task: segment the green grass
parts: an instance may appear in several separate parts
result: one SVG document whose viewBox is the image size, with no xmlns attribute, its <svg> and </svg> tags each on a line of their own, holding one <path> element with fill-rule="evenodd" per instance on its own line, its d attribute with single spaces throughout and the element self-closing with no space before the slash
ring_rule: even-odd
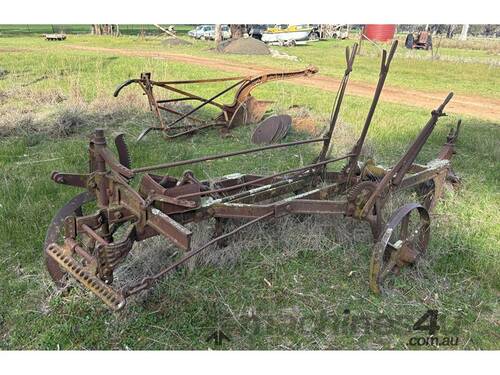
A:
<svg viewBox="0 0 500 375">
<path fill-rule="evenodd" d="M 55 294 L 43 265 L 42 246 L 46 229 L 55 211 L 80 190 L 55 184 L 49 178 L 51 171 L 85 172 L 87 136 L 95 126 L 105 126 L 108 134 L 124 130 L 130 143 L 135 166 L 248 148 L 252 127 L 237 128 L 228 140 L 211 131 L 168 143 L 152 134 L 140 143 L 131 142 L 153 118 L 135 103 L 143 101 L 136 89 L 127 88 L 129 104 L 108 99 L 116 84 L 147 69 L 158 77 L 175 78 L 215 77 L 221 73 L 200 67 L 146 58 L 114 57 L 97 53 L 69 51 L 51 45 L 40 54 L 41 42 L 34 38 L 0 38 L 0 48 L 32 48 L 36 50 L 0 54 L 0 66 L 10 72 L 0 79 L 0 121 L 32 115 L 36 124 L 52 125 L 73 103 L 83 109 L 76 113 L 86 124 L 69 137 L 56 137 L 19 128 L 15 136 L 0 138 L 0 299 L 0 349 L 195 349 L 220 348 L 205 339 L 219 327 L 232 339 L 219 347 L 225 349 L 404 349 L 414 333 L 411 326 L 429 307 L 440 310 L 438 337 L 458 336 L 460 349 L 498 349 L 499 236 L 499 124 L 465 117 L 453 165 L 463 182 L 457 191 L 448 191 L 433 216 L 431 241 L 426 259 L 416 272 L 405 272 L 397 279 L 395 292 L 383 298 L 370 293 L 367 286 L 370 245 L 365 238 L 342 242 L 332 227 L 337 221 L 326 219 L 321 228 L 322 247 L 318 250 L 298 241 L 299 251 L 290 253 L 286 241 L 257 242 L 248 247 L 234 264 L 199 267 L 190 272 L 181 272 L 160 283 L 145 299 L 133 299 L 123 313 L 111 314 L 93 295 L 75 287 L 66 295 Z M 369 133 L 369 152 L 385 165 L 393 164 L 428 119 L 428 111 L 381 102 Z M 317 150 L 311 146 L 219 161 L 193 167 L 194 173 L 201 178 L 239 171 L 271 172 L 309 162 Z M 331 107 L 332 94 L 283 82 L 262 85 L 254 92 L 258 98 L 275 100 L 277 112 L 294 104 L 306 106 L 321 127 Z M 430 91 L 444 86 L 469 88 L 477 95 L 489 91 L 499 79 L 491 75 L 479 81 L 470 72 L 482 65 L 439 62 L 452 78 L 445 80 L 437 74 Z M 359 131 L 371 100 L 347 95 L 342 116 L 342 127 L 335 153 L 343 152 Z M 318 50 L 323 44 L 308 47 L 312 60 L 332 75 L 341 70 L 342 50 L 333 42 L 326 42 L 323 60 Z M 435 157 L 456 117 L 442 118 L 418 160 L 423 163 Z M 78 36 L 83 44 L 130 48 L 160 48 L 155 41 L 140 41 L 133 45 L 134 38 L 109 39 Z M 377 58 L 362 55 L 352 79 L 372 80 Z M 411 59 L 397 59 L 387 81 L 391 86 L 403 81 L 400 76 L 415 71 Z M 412 81 L 413 86 L 432 79 L 435 69 L 428 69 Z M 211 54 L 198 43 L 183 53 Z M 366 232 L 364 224 L 347 225 L 347 231 Z M 223 86 L 215 85 L 199 89 L 206 96 Z M 289 136 L 290 140 L 308 137 L 296 131 Z M 276 63 L 268 58 L 255 61 L 265 64 Z M 177 175 L 184 170 L 178 167 L 170 172 Z M 108 100 L 102 108 L 96 100 Z M 243 57 L 226 57 L 243 62 Z M 285 51 L 296 54 L 299 48 Z"/>
</svg>

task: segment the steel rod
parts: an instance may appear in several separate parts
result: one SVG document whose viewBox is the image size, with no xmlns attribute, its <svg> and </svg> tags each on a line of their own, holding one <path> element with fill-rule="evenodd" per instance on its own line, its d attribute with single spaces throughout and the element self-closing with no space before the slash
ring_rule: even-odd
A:
<svg viewBox="0 0 500 375">
<path fill-rule="evenodd" d="M 214 160 L 234 156 L 253 153 L 261 151 L 280 148 L 311 143 L 319 142 L 323 142 L 325 138 L 321 137 L 322 138 L 317 138 L 306 140 L 292 142 L 267 146 L 250 149 L 215 155 L 193 159 L 180 161 L 149 166 L 132 169 L 133 173 L 138 173 L 161 169 L 164 169 L 184 165 L 197 163 L 205 161 Z"/>
<path fill-rule="evenodd" d="M 213 96 L 205 101 L 201 104 L 194 108 L 184 115 L 180 117 L 171 123 L 166 125 L 166 128 L 171 127 L 185 118 L 190 116 L 192 114 L 208 104 L 212 103 L 213 101 L 227 92 L 242 84 L 245 80 L 241 80 L 231 85 L 222 91 Z"/>
<path fill-rule="evenodd" d="M 204 99 L 188 97 L 181 97 L 181 98 L 163 99 L 157 100 L 158 105 L 159 104 L 175 102 L 184 101 L 194 100 L 203 101 Z"/>
<path fill-rule="evenodd" d="M 240 76 L 238 77 L 214 78 L 212 79 L 190 80 L 167 81 L 150 81 L 151 83 L 160 87 L 163 85 L 182 84 L 203 83 L 223 82 L 225 81 L 246 80 L 248 80 L 252 78 L 250 77 Z"/>
<path fill-rule="evenodd" d="M 198 100 L 203 102 L 207 100 L 207 99 L 197 95 L 191 93 L 171 86 L 166 85 L 164 86 L 160 86 L 165 89 L 179 94 L 184 95 L 189 98 Z M 223 108 L 223 105 L 219 103 L 212 101 L 210 104 L 215 106 L 221 109 Z"/>
<path fill-rule="evenodd" d="M 86 224 L 82 224 L 81 226 L 82 230 L 92 238 L 98 242 L 102 245 L 105 246 L 109 245 L 109 244 L 105 239 L 100 236 L 92 229 Z"/>
<path fill-rule="evenodd" d="M 331 116 L 330 123 L 328 131 L 326 135 L 327 140 L 325 141 L 322 149 L 318 157 L 318 161 L 322 161 L 326 158 L 331 142 L 333 133 L 337 123 L 345 92 L 346 88 L 348 84 L 350 73 L 351 73 L 358 46 L 357 43 L 354 43 L 353 48 L 351 54 L 349 52 L 349 47 L 346 47 L 346 69 L 342 80 L 338 90 L 335 98 Z"/>
<path fill-rule="evenodd" d="M 201 196 L 214 193 L 218 193 L 233 190 L 250 185 L 268 180 L 277 177 L 285 175 L 289 173 L 294 173 L 324 165 L 341 160 L 351 157 L 354 154 L 350 154 L 337 158 L 329 159 L 302 167 L 294 169 L 268 176 L 260 178 L 250 181 L 236 185 L 231 186 L 224 188 L 217 189 L 181 195 L 176 198 L 181 199 L 188 198 L 190 197 Z"/>
<path fill-rule="evenodd" d="M 162 105 L 157 102 L 157 107 L 160 109 L 170 113 L 174 114 L 178 116 L 183 116 L 184 114 L 175 110 L 168 108 Z M 193 116 L 188 116 L 186 117 L 193 121 L 195 122 L 202 123 L 204 122 L 204 121 Z"/>
<path fill-rule="evenodd" d="M 398 42 L 396 39 L 392 45 L 389 54 L 383 49 L 379 78 L 371 105 L 368 113 L 360 136 L 353 150 L 355 156 L 350 160 L 349 167 L 349 171 L 348 184 L 350 181 L 354 170 L 354 166 L 356 165 L 368 132 L 374 114 L 388 74 L 390 65 L 397 48 Z"/>
<path fill-rule="evenodd" d="M 155 281 L 184 263 L 192 257 L 196 255 L 210 246 L 222 240 L 235 234 L 243 229 L 252 225 L 264 219 L 274 215 L 274 212 L 270 212 L 262 216 L 256 218 L 242 225 L 227 233 L 212 239 L 204 245 L 197 249 L 189 252 L 180 259 L 158 273 L 150 277 L 143 279 L 140 283 L 122 291 L 122 294 L 127 297 L 149 287 Z"/>
</svg>

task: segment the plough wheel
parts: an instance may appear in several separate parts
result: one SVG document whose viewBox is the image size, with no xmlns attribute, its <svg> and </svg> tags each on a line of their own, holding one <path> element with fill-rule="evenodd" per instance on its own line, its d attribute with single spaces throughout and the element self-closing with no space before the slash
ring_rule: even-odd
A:
<svg viewBox="0 0 500 375">
<path fill-rule="evenodd" d="M 70 215 L 82 216 L 82 208 L 85 204 L 94 200 L 94 196 L 87 192 L 85 192 L 76 196 L 60 209 L 54 217 L 48 228 L 44 244 L 44 253 L 46 266 L 50 275 L 54 282 L 59 287 L 64 287 L 66 283 L 65 272 L 58 266 L 57 262 L 48 256 L 45 251 L 50 244 L 58 241 L 63 234 L 64 224 L 64 219 Z"/>
<path fill-rule="evenodd" d="M 428 244 L 430 233 L 430 218 L 427 209 L 418 203 L 411 203 L 403 206 L 396 210 L 385 227 L 377 243 L 375 243 L 372 254 L 370 269 L 370 288 L 377 294 L 383 292 L 387 277 L 392 274 L 398 274 L 400 269 L 408 265 L 414 264 L 426 251 Z"/>
</svg>

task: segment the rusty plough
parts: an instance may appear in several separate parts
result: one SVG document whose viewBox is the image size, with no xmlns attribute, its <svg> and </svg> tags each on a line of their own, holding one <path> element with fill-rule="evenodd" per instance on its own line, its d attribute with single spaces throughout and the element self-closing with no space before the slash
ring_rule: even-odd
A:
<svg viewBox="0 0 500 375">
<path fill-rule="evenodd" d="M 434 129 L 439 118 L 445 115 L 444 108 L 452 98 L 451 92 L 439 107 L 432 111 L 430 118 L 417 137 L 393 168 L 384 168 L 371 161 L 360 162 L 360 154 L 397 45 L 395 42 L 389 53 L 383 52 L 379 81 L 361 135 L 349 154 L 333 158 L 329 156 L 332 137 L 355 58 L 357 45 L 346 51 L 346 68 L 333 108 L 329 129 L 322 137 L 149 166 L 132 168 L 122 135 L 114 139 L 119 152 L 117 159 L 109 148 L 103 130 L 97 129 L 91 139 L 89 146 L 90 171 L 86 174 L 53 173 L 52 178 L 55 182 L 87 189 L 73 199 L 57 213 L 48 230 L 45 245 L 46 265 L 51 276 L 58 285 L 64 285 L 68 276 L 73 277 L 103 300 L 111 309 L 118 310 L 124 307 L 128 297 L 153 286 L 159 280 L 185 263 L 192 257 L 219 244 L 232 235 L 259 222 L 288 215 L 318 214 L 348 216 L 368 223 L 374 238 L 374 243 L 369 275 L 369 285 L 376 294 L 388 287 L 389 276 L 398 273 L 401 268 L 414 264 L 427 250 L 430 232 L 430 211 L 441 194 L 446 180 L 452 178 L 450 160 L 453 154 L 460 124 L 449 135 L 437 158 L 426 165 L 416 164 L 415 160 Z M 234 174 L 211 180 L 200 180 L 188 170 L 179 177 L 149 172 L 280 148 L 287 148 L 314 143 L 323 144 L 318 157 L 308 165 L 270 175 Z M 158 235 L 164 236 L 183 251 L 176 260 L 154 275 L 145 277 L 139 283 L 118 289 L 113 288 L 113 274 L 130 251 L 134 243 Z M 392 194 L 405 189 L 414 189 L 420 196 L 419 202 L 406 204 L 395 210 L 390 219 L 385 223 L 382 214 L 386 203 Z M 191 248 L 192 232 L 186 227 L 187 223 L 204 221 L 215 217 L 214 237 L 199 248 Z M 227 230 L 225 224 L 229 218 L 247 220 L 235 229 Z M 83 214 L 82 207 L 93 200 L 99 209 L 90 214 Z M 329 170 L 328 165 L 342 161 L 346 164 L 338 171 Z M 131 187 L 131 181 L 140 177 L 138 189 Z"/>
<path fill-rule="evenodd" d="M 148 99 L 149 107 L 158 119 L 159 126 L 146 128 L 137 139 L 142 139 L 147 133 L 153 130 L 161 130 L 166 138 L 173 138 L 194 133 L 200 130 L 212 127 L 219 127 L 225 132 L 237 126 L 249 123 L 255 123 L 261 120 L 272 101 L 258 100 L 251 95 L 252 90 L 261 84 L 272 81 L 290 79 L 300 77 L 307 77 L 319 72 L 316 67 L 310 66 L 303 70 L 295 71 L 269 73 L 247 77 L 234 77 L 192 80 L 164 81 L 153 81 L 150 73 L 142 73 L 139 79 L 130 79 L 119 85 L 113 94 L 116 98 L 123 88 L 133 83 L 137 83 L 141 87 Z M 179 85 L 208 84 L 218 82 L 235 82 L 209 98 L 205 98 L 191 92 L 179 88 Z M 195 113 L 208 105 L 216 107 L 220 112 L 216 117 L 208 121 L 195 116 Z M 171 104 L 188 101 L 200 102 L 200 104 L 185 113 L 172 108 Z M 154 88 L 161 88 L 178 95 L 176 98 L 157 99 L 154 92 Z M 231 104 L 223 104 L 216 101 L 223 95 L 235 89 L 235 95 Z M 162 115 L 162 111 L 170 113 L 177 118 L 167 123 Z M 187 119 L 188 125 L 182 122 Z"/>
</svg>

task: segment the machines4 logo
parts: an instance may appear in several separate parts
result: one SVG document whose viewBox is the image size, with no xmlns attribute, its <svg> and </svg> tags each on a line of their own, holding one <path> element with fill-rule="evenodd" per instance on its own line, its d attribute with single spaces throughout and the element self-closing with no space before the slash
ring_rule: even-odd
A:
<svg viewBox="0 0 500 375">
<path fill-rule="evenodd" d="M 437 334 L 440 328 L 438 324 L 438 310 L 429 309 L 413 324 L 413 331 L 422 331 L 428 333 L 428 335 L 411 337 L 408 344 L 411 346 L 458 346 L 458 337 L 439 337 Z"/>
</svg>

